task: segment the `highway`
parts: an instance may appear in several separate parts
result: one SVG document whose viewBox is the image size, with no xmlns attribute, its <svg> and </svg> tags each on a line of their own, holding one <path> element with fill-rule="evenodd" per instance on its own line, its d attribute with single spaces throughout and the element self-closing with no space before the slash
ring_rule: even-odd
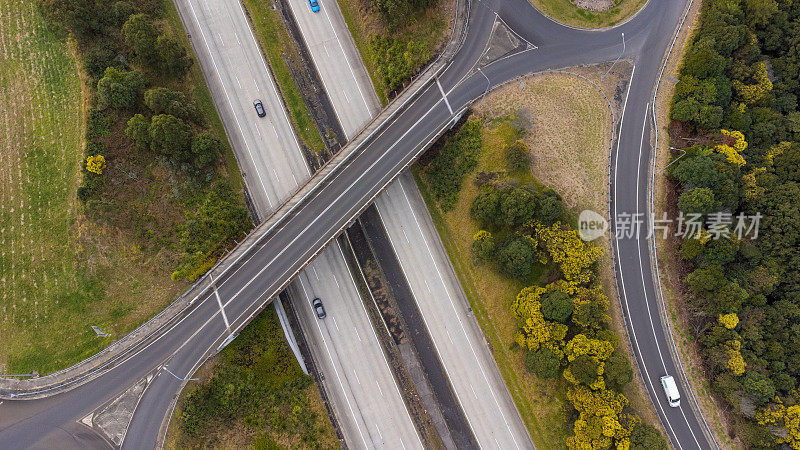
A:
<svg viewBox="0 0 800 450">
<path fill-rule="evenodd" d="M 494 361 L 477 323 L 468 311 L 469 305 L 415 183 L 409 173 L 405 174 L 376 199 L 376 206 L 389 240 L 389 251 L 396 256 L 432 341 L 433 347 L 445 370 L 445 374 L 478 444 L 483 447 L 525 448 L 530 446 L 530 437 Z M 338 7 L 334 2 L 325 3 L 318 14 L 311 13 L 307 0 L 288 0 L 346 137 L 351 137 L 380 110 L 379 102 Z"/>
<path fill-rule="evenodd" d="M 627 56 L 636 66 L 623 114 L 620 137 L 614 153 L 613 204 L 615 215 L 627 212 L 646 211 L 647 173 L 650 152 L 648 111 L 662 57 L 684 9 L 685 1 L 652 1 L 634 19 L 618 28 L 601 32 L 566 29 L 550 21 L 521 0 L 503 1 L 473 1 L 472 18 L 466 42 L 436 82 L 428 85 L 412 104 L 383 126 L 380 132 L 330 177 L 286 219 L 280 222 L 238 266 L 216 282 L 220 303 L 212 293 L 198 300 L 184 316 L 160 335 L 142 345 L 126 361 L 83 386 L 63 394 L 37 401 L 7 401 L 0 406 L 0 439 L 14 449 L 35 446 L 83 447 L 101 443 L 74 421 L 164 364 L 181 377 L 191 374 L 201 360 L 224 341 L 228 322 L 233 329 L 247 321 L 267 299 L 271 298 L 400 173 L 422 150 L 452 116 L 450 109 L 457 110 L 479 97 L 487 89 L 485 75 L 493 86 L 530 72 L 615 59 L 621 50 L 619 32 L 626 32 Z M 701 423 L 684 400 L 680 408 L 669 408 L 657 383 L 662 373 L 678 374 L 667 348 L 649 266 L 650 256 L 643 231 L 635 239 L 617 240 L 617 267 L 629 331 L 644 380 L 672 442 L 678 448 L 709 448 Z M 518 33 L 538 47 L 537 51 L 511 56 L 483 68 L 481 74 L 471 70 L 488 37 L 496 13 Z M 154 416 L 140 432 L 148 440 L 161 421 L 160 408 L 143 400 L 134 416 Z M 174 390 L 178 381 L 159 371 L 156 380 Z M 165 402 L 163 397 L 151 396 L 154 402 Z"/>
<path fill-rule="evenodd" d="M 301 274 L 292 291 L 296 310 L 316 365 L 325 377 L 323 384 L 345 439 L 356 447 L 398 447 L 419 448 L 421 444 L 368 318 L 340 248 L 332 247 L 323 252 L 310 268 Z M 207 79 L 218 79 L 220 83 L 209 86 L 245 177 L 248 190 L 261 219 L 311 175 L 290 123 L 240 3 L 228 0 L 181 0 L 176 3 L 195 40 L 194 47 Z M 126 445 L 132 448 L 152 445 L 154 436 L 150 430 L 157 428 L 169 405 L 163 400 L 178 394 L 173 385 L 160 390 L 150 387 L 141 400 L 147 410 L 161 413 L 135 416 Z M 310 303 L 316 297 L 323 297 L 329 314 L 328 320 L 319 322 Z M 256 97 L 263 101 L 268 116 L 260 120 L 256 115 L 252 103 Z"/>
</svg>

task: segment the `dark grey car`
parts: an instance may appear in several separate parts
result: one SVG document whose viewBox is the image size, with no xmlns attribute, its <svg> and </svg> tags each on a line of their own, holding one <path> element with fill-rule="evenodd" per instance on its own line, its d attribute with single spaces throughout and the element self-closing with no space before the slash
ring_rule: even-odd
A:
<svg viewBox="0 0 800 450">
<path fill-rule="evenodd" d="M 326 313 L 321 300 L 319 298 L 315 298 L 312 303 L 312 304 L 317 315 L 319 319 L 323 319 L 326 317 Z"/>
<path fill-rule="evenodd" d="M 259 117 L 265 117 L 266 113 L 262 103 L 260 99 L 256 99 L 253 103 Z"/>
</svg>

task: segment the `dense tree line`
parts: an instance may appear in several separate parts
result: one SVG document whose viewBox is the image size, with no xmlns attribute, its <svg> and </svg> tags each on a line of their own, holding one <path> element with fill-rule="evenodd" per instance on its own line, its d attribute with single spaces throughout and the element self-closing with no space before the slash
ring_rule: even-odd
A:
<svg viewBox="0 0 800 450">
<path fill-rule="evenodd" d="M 78 192 L 78 197 L 87 207 L 104 201 L 105 170 L 116 163 L 109 153 L 109 146 L 124 147 L 127 141 L 133 143 L 133 151 L 148 152 L 172 170 L 177 179 L 187 179 L 198 186 L 196 191 L 201 194 L 196 211 L 191 211 L 181 232 L 180 247 L 184 253 L 181 267 L 173 274 L 173 278 L 197 278 L 214 263 L 221 247 L 232 238 L 239 236 L 251 225 L 240 200 L 215 173 L 223 151 L 223 143 L 206 128 L 206 121 L 191 97 L 186 76 L 193 62 L 182 45 L 162 29 L 163 3 L 158 0 L 136 0 L 109 2 L 94 0 L 41 0 L 39 6 L 50 25 L 72 35 L 77 41 L 84 67 L 96 94 L 91 99 L 92 107 L 88 113 L 83 183 Z"/>
<path fill-rule="evenodd" d="M 703 3 L 700 27 L 685 56 L 672 105 L 671 118 L 686 124 L 697 143 L 669 169 L 679 189 L 678 208 L 685 213 L 700 214 L 704 223 L 699 232 L 683 238 L 680 252 L 690 271 L 686 279 L 690 307 L 714 391 L 737 412 L 740 434 L 748 447 L 767 447 L 783 443 L 800 450 L 800 400 L 797 389 L 800 378 L 800 193 L 800 115 L 797 99 L 800 94 L 800 3 L 784 0 L 712 0 Z M 761 215 L 758 231 L 742 236 L 738 217 Z"/>
<path fill-rule="evenodd" d="M 515 337 L 516 343 L 526 351 L 525 366 L 530 372 L 543 379 L 563 378 L 567 383 L 567 397 L 574 407 L 573 436 L 566 442 L 570 448 L 611 448 L 666 449 L 666 442 L 654 427 L 642 423 L 640 418 L 628 407 L 628 399 L 620 392 L 634 377 L 628 357 L 619 350 L 619 340 L 607 324 L 608 301 L 597 278 L 597 261 L 602 253 L 601 249 L 581 240 L 577 232 L 563 222 L 566 218 L 560 196 L 553 191 L 538 189 L 532 185 L 524 186 L 495 182 L 485 186 L 473 202 L 471 210 L 472 218 L 486 228 L 475 235 L 472 251 L 478 262 L 493 261 L 502 274 L 528 283 L 534 266 L 545 267 L 549 272 L 548 279 L 558 279 L 545 285 L 534 284 L 523 289 L 512 304 L 511 311 L 518 320 L 519 330 Z"/>
</svg>

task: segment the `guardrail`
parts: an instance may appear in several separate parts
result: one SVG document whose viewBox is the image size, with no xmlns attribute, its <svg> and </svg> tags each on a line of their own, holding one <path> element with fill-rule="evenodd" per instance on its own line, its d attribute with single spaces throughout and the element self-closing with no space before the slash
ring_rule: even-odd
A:
<svg viewBox="0 0 800 450">
<path fill-rule="evenodd" d="M 665 330 L 665 334 L 669 339 L 668 345 L 676 365 L 680 372 L 679 376 L 687 392 L 690 400 L 689 404 L 694 413 L 700 420 L 703 426 L 703 433 L 709 441 L 717 448 L 721 448 L 702 412 L 691 384 L 685 371 L 674 339 L 663 292 L 659 269 L 655 232 L 648 243 L 651 248 L 650 259 L 651 273 L 654 279 L 654 283 L 658 288 L 659 294 L 657 298 Z M 651 176 L 648 185 L 649 194 L 648 207 L 651 217 L 654 217 L 654 189 L 656 166 L 658 151 L 658 124 L 655 109 L 660 83 L 678 37 L 688 15 L 693 5 L 694 0 L 689 0 L 688 4 L 671 42 L 659 72 L 655 87 L 654 86 L 652 117 L 655 136 L 654 150 L 652 154 Z"/>
<path fill-rule="evenodd" d="M 429 82 L 442 72 L 464 42 L 469 21 L 471 1 L 457 3 L 456 20 L 451 38 L 440 55 L 413 81 L 411 85 L 359 131 L 358 135 L 340 151 L 303 185 L 297 188 L 230 252 L 177 299 L 154 317 L 118 341 L 94 355 L 70 367 L 46 376 L 25 380 L 4 378 L 0 377 L 0 399 L 34 399 L 47 397 L 78 387 L 122 362 L 144 343 L 156 337 L 190 309 L 196 300 L 207 293 L 212 284 L 211 279 L 219 279 L 239 263 L 281 223 L 293 214 L 300 205 L 323 185 L 335 171 L 351 159 L 425 88 Z"/>
</svg>

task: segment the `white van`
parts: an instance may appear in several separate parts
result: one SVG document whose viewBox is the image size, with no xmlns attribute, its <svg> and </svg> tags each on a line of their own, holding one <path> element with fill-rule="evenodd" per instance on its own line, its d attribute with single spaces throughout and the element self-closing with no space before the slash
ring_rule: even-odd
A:
<svg viewBox="0 0 800 450">
<path fill-rule="evenodd" d="M 676 383 L 673 377 L 669 375 L 665 375 L 660 378 L 660 380 L 670 404 L 671 407 L 676 407 L 680 406 L 680 394 L 677 387 Z"/>
</svg>

